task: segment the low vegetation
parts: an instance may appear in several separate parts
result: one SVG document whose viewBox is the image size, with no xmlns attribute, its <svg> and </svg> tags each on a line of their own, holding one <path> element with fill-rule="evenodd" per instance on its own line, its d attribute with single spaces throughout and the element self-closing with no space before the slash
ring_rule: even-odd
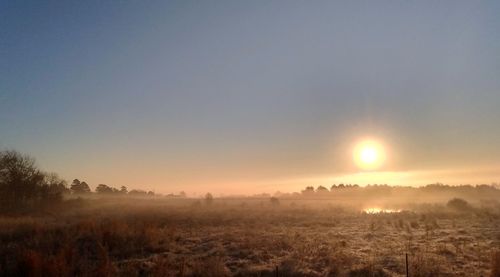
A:
<svg viewBox="0 0 500 277">
<path fill-rule="evenodd" d="M 133 203 L 122 199 L 88 201 L 73 210 L 56 215 L 9 217 L 0 217 L 0 272 L 7 276 L 262 276 L 291 276 L 399 276 L 405 274 L 405 254 L 409 254 L 409 270 L 413 276 L 498 276 L 500 240 L 500 208 L 483 210 L 474 214 L 457 213 L 442 206 L 423 212 L 408 212 L 369 214 L 328 204 L 324 205 L 298 204 L 296 200 L 282 200 L 279 206 L 268 200 L 226 200 L 218 199 L 203 203 L 188 199 L 176 200 L 137 200 Z"/>
<path fill-rule="evenodd" d="M 408 254 L 408 268 L 410 276 L 500 276 L 500 204 L 498 200 L 498 189 L 493 186 L 473 186 L 451 187 L 439 184 L 418 188 L 399 188 L 382 185 L 363 187 L 352 185 L 337 185 L 329 189 L 309 187 L 300 193 L 237 198 L 231 197 L 215 197 L 209 193 L 198 199 L 189 198 L 184 194 L 165 196 L 129 192 L 125 187 L 115 191 L 112 187 L 99 185 L 97 192 L 92 192 L 88 184 L 77 179 L 69 186 L 55 175 L 43 173 L 37 169 L 32 159 L 14 152 L 3 152 L 0 156 L 0 189 L 2 200 L 2 211 L 0 217 L 0 276 L 404 276 L 406 272 L 405 258 Z"/>
</svg>

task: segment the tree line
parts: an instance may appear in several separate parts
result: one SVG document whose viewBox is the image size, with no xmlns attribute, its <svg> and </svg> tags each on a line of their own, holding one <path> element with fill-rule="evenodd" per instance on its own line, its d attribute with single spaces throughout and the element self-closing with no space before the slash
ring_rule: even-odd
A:
<svg viewBox="0 0 500 277">
<path fill-rule="evenodd" d="M 156 194 L 152 191 L 140 190 L 134 189 L 129 191 L 126 186 L 121 186 L 120 189 L 103 184 L 98 184 L 94 192 L 98 194 L 109 195 L 122 195 L 149 196 L 153 196 Z M 66 192 L 77 195 L 83 195 L 92 193 L 90 187 L 85 181 L 81 181 L 75 178 Z"/>
<path fill-rule="evenodd" d="M 68 188 L 67 182 L 59 177 L 56 173 L 44 172 L 37 167 L 34 159 L 28 155 L 24 155 L 16 151 L 0 151 L 0 211 L 27 211 L 31 209 L 55 206 L 59 204 L 63 201 L 64 195 L 75 195 L 79 196 L 93 193 L 90 187 L 86 182 L 75 179 Z M 104 184 L 100 184 L 96 187 L 95 194 L 112 195 L 151 196 L 155 195 L 153 191 L 133 190 L 129 191 L 124 185 L 117 189 Z"/>
</svg>

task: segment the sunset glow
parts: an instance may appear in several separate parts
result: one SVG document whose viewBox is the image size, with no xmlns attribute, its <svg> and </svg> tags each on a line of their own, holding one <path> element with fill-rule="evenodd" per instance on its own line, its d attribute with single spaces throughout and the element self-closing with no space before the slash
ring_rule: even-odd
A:
<svg viewBox="0 0 500 277">
<path fill-rule="evenodd" d="M 359 143 L 355 146 L 354 153 L 354 160 L 359 169 L 366 170 L 375 170 L 381 167 L 385 160 L 385 152 L 384 148 L 381 144 L 374 140 L 366 140 Z"/>
<path fill-rule="evenodd" d="M 0 276 L 8 276 L 220 276 L 500 276 L 500 36 L 500 1 L 101 1 L 24 1 L 0 1 L 0 238 Z"/>
<path fill-rule="evenodd" d="M 76 178 L 86 181 L 93 190 L 100 184 L 147 190 L 165 194 L 185 192 L 189 195 L 201 195 L 209 191 L 217 195 L 292 192 L 310 185 L 341 183 L 407 185 L 417 186 L 435 182 L 450 184 L 500 183 L 499 141 L 500 65 L 497 35 L 500 31 L 499 3 L 476 1 L 432 4 L 432 9 L 420 1 L 399 3 L 390 8 L 377 2 L 339 1 L 300 2 L 289 5 L 277 2 L 232 1 L 216 4 L 204 1 L 118 1 L 52 1 L 48 3 L 29 0 L 0 5 L 0 20 L 4 29 L 0 53 L 0 150 L 14 149 L 37 158 L 44 169 L 55 171 L 68 182 Z"/>
</svg>

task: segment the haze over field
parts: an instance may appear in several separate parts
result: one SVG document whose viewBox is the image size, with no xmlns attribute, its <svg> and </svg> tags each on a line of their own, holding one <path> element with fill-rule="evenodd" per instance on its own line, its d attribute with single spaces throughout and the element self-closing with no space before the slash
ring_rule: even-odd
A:
<svg viewBox="0 0 500 277">
<path fill-rule="evenodd" d="M 500 277 L 500 1 L 225 1 L 90 0 L 80 1 L 0 1 L 0 276 L 117 277 L 405 277 Z"/>
<path fill-rule="evenodd" d="M 307 185 L 330 185 L 334 183 L 417 185 L 439 182 L 450 184 L 474 184 L 500 182 L 500 126 L 500 58 L 500 4 L 495 1 L 450 1 L 428 2 L 286 1 L 219 1 L 215 2 L 165 1 L 52 1 L 0 1 L 0 149 L 15 149 L 35 156 L 43 168 L 57 172 L 65 179 L 83 178 L 93 187 L 100 183 L 165 193 L 185 191 L 192 195 L 210 191 L 218 194 L 298 191 Z M 376 168 L 360 165 L 353 156 L 356 146 L 368 138 L 384 146 L 385 158 Z M 363 159 L 370 160 L 374 154 L 367 150 Z"/>
</svg>

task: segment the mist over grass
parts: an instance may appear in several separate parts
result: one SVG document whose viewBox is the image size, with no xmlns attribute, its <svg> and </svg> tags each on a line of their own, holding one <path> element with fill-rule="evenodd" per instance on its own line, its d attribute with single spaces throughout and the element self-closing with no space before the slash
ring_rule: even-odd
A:
<svg viewBox="0 0 500 277">
<path fill-rule="evenodd" d="M 487 276 L 495 270 L 496 254 L 500 246 L 500 207 L 498 203 L 487 206 L 473 205 L 463 199 L 430 205 L 416 204 L 413 210 L 403 210 L 399 212 L 368 214 L 356 208 L 326 201 L 275 198 L 276 200 L 258 198 L 238 199 L 205 199 L 125 198 L 84 199 L 80 206 L 56 214 L 32 216 L 0 217 L 1 264 L 0 271 L 6 275 L 61 276 L 274 276 L 277 268 L 279 276 L 399 276 L 405 273 L 404 255 L 409 254 L 411 276 L 473 276 L 477 273 Z"/>
<path fill-rule="evenodd" d="M 500 191 L 495 185 L 455 186 L 435 184 L 418 187 L 393 187 L 385 185 L 360 186 L 349 184 L 336 184 L 329 188 L 308 186 L 300 192 L 231 197 L 214 197 L 209 191 L 203 197 L 188 197 L 185 193 L 162 195 L 140 190 L 129 190 L 125 187 L 115 188 L 101 183 L 94 192 L 85 181 L 76 179 L 69 185 L 54 174 L 48 174 L 38 170 L 33 159 L 15 152 L 3 152 L 0 161 L 0 195 L 3 200 L 0 212 L 0 276 L 401 276 L 406 274 L 405 258 L 407 254 L 410 276 L 500 276 Z"/>
</svg>

